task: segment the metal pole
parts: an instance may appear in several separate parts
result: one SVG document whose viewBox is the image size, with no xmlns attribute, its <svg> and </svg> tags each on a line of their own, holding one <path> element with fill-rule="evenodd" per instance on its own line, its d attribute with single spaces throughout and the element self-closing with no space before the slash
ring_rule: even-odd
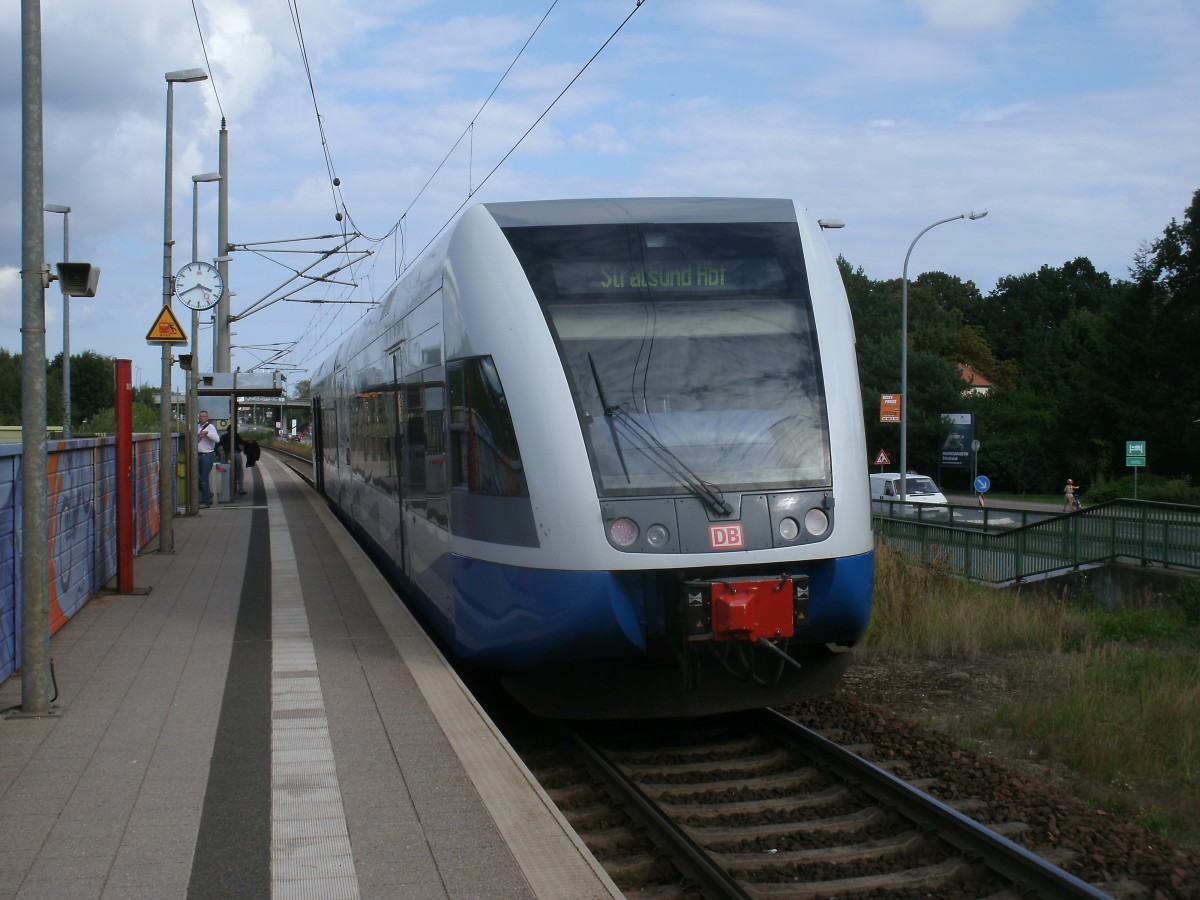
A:
<svg viewBox="0 0 1200 900">
<path fill-rule="evenodd" d="M 198 511 L 198 449 L 196 440 L 192 437 L 191 430 L 198 417 L 198 377 L 200 362 L 200 356 L 198 344 L 199 318 L 198 310 L 191 309 L 191 339 L 192 361 L 188 375 L 188 404 L 186 437 L 187 445 L 187 515 L 196 515 Z M 192 176 L 193 189 L 192 196 L 192 262 L 198 262 L 198 183 L 219 180 L 220 176 L 215 173 Z"/>
<path fill-rule="evenodd" d="M 48 543 L 48 470 L 46 446 L 45 297 L 47 278 L 44 259 L 42 91 L 40 0 L 22 0 L 22 379 L 22 486 L 21 609 L 22 615 L 21 704 L 24 714 L 48 714 L 52 699 L 50 665 Z"/>
<path fill-rule="evenodd" d="M 170 553 L 174 551 L 172 526 L 173 505 L 172 498 L 172 485 L 174 474 L 170 421 L 172 378 L 172 346 L 164 343 L 162 350 L 161 392 L 160 405 L 160 462 L 159 495 L 160 529 L 159 552 Z M 176 81 L 187 83 L 207 80 L 207 74 L 199 69 L 172 71 L 165 74 L 167 88 L 164 218 L 163 307 L 170 307 L 173 293 L 172 253 L 172 161 L 173 139 L 173 85 Z"/>
<path fill-rule="evenodd" d="M 937 221 L 926 227 L 916 235 L 909 247 L 905 257 L 902 276 L 902 306 L 901 389 L 900 456 L 900 503 L 906 503 L 907 447 L 908 400 L 907 377 L 907 336 L 908 332 L 907 319 L 907 301 L 908 285 L 907 272 L 910 256 L 918 240 L 927 232 L 936 226 L 961 219 L 975 220 L 987 216 L 987 209 L 980 211 L 957 215 Z"/>
<path fill-rule="evenodd" d="M 170 420 L 172 377 L 172 350 L 170 344 L 163 344 L 161 358 L 159 510 L 160 514 L 159 553 L 173 553 L 171 468 L 171 424 Z M 164 221 L 163 286 L 162 290 L 164 307 L 170 307 L 173 290 L 172 255 L 172 215 L 173 81 L 167 77 Z"/>
<path fill-rule="evenodd" d="M 228 134 L 223 117 L 219 134 L 219 157 L 218 168 L 220 176 L 218 191 L 218 203 L 217 266 L 226 289 L 218 301 L 215 313 L 215 341 L 216 353 L 213 366 L 214 371 L 231 372 L 230 320 L 231 291 L 229 277 L 228 252 L 228 193 L 229 179 L 228 156 Z"/>
<path fill-rule="evenodd" d="M 198 388 L 197 379 L 199 363 L 198 340 L 199 319 L 197 310 L 193 309 L 191 313 L 191 334 L 192 356 L 191 366 L 188 375 L 188 396 L 187 427 L 184 438 L 187 443 L 186 493 L 187 499 L 187 514 L 192 517 L 198 513 L 198 450 L 197 441 L 191 431 L 198 419 Z"/>
<path fill-rule="evenodd" d="M 63 397 L 64 409 L 62 426 L 64 439 L 71 439 L 72 433 L 70 367 L 70 295 L 65 287 L 62 291 L 63 307 Z M 63 214 L 63 262 L 69 262 L 69 207 L 67 212 Z"/>
<path fill-rule="evenodd" d="M 193 516 L 198 514 L 198 451 L 197 440 L 191 435 L 191 430 L 198 417 L 198 402 L 197 373 L 199 365 L 198 332 L 198 310 L 191 309 L 191 342 L 192 358 L 187 380 L 188 386 L 187 425 L 185 439 L 187 446 L 186 482 L 187 514 Z M 198 261 L 198 183 L 193 176 L 192 219 L 192 262 Z"/>
</svg>

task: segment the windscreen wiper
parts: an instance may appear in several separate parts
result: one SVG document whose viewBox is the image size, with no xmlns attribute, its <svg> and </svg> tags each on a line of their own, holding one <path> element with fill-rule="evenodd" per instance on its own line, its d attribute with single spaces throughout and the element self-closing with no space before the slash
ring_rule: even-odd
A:
<svg viewBox="0 0 1200 900">
<path fill-rule="evenodd" d="M 604 389 L 591 353 L 589 351 L 588 359 L 595 382 L 603 413 L 608 420 L 611 436 L 625 475 L 628 484 L 632 482 L 624 455 L 621 442 L 614 423 L 614 419 L 607 402 Z"/>
<path fill-rule="evenodd" d="M 608 420 L 610 429 L 626 478 L 630 480 L 616 425 L 621 425 L 627 435 L 635 439 L 634 446 L 664 471 L 673 476 L 676 480 L 708 505 L 717 515 L 728 516 L 733 512 L 732 507 L 724 498 L 719 488 L 703 480 L 694 472 L 668 447 L 633 417 L 622 407 L 608 404 L 601 380 L 590 352 L 588 357 L 604 414 Z"/>
</svg>

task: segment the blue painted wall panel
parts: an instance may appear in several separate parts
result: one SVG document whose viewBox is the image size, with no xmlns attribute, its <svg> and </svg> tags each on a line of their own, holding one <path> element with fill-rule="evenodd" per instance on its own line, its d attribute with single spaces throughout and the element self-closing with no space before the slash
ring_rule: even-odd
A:
<svg viewBox="0 0 1200 900">
<path fill-rule="evenodd" d="M 106 584 L 117 576 L 116 491 L 116 449 L 113 437 L 47 442 L 48 553 L 51 633 L 57 630 Z M 20 667 L 21 528 L 21 444 L 0 444 L 0 682 Z M 158 534 L 159 525 L 158 485 L 159 475 L 159 440 L 157 435 L 134 436 L 133 461 L 133 506 L 135 555 Z M 173 441 L 171 466 L 174 471 L 179 440 Z M 172 479 L 172 501 L 178 505 L 177 479 Z"/>
</svg>

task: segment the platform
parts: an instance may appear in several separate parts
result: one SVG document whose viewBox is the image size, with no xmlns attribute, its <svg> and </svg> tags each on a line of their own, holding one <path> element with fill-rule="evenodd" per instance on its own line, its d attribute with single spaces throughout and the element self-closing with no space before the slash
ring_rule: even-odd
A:
<svg viewBox="0 0 1200 900">
<path fill-rule="evenodd" d="M 145 898 L 190 897 L 584 898 L 621 896 L 384 581 L 311 489 L 282 464 L 266 457 L 246 474 L 248 495 L 175 521 L 175 553 L 144 552 L 135 562 L 135 594 L 96 597 L 53 637 L 51 646 L 57 697 L 52 716 L 0 719 L 0 897 Z M 19 674 L 0 686 L 0 710 L 21 703 Z"/>
</svg>

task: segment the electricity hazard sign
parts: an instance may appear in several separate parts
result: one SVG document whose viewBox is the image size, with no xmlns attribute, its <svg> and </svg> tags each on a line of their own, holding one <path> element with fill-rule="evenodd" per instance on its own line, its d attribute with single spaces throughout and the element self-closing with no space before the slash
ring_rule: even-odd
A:
<svg viewBox="0 0 1200 900">
<path fill-rule="evenodd" d="M 165 304 L 145 338 L 148 343 L 167 344 L 186 344 L 188 340 L 178 320 L 169 306 Z"/>
</svg>

